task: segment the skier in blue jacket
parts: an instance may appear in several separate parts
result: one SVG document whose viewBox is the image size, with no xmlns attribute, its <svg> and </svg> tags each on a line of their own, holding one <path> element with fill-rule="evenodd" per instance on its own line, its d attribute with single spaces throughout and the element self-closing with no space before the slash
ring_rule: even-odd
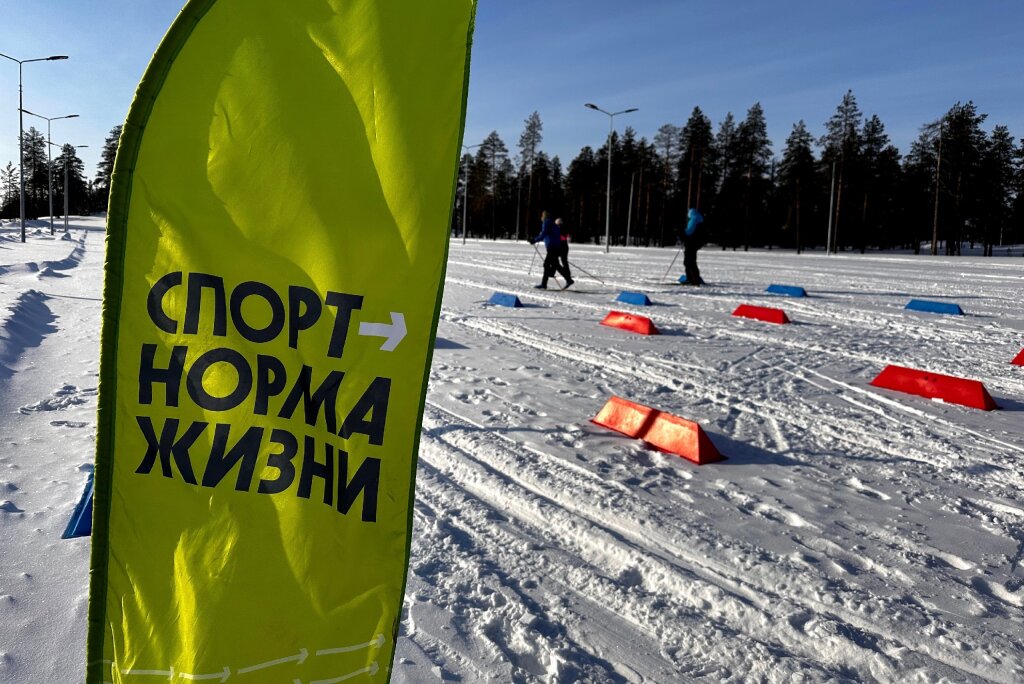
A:
<svg viewBox="0 0 1024 684">
<path fill-rule="evenodd" d="M 564 277 L 565 281 L 564 289 L 572 285 L 573 281 L 569 272 L 559 262 L 559 256 L 561 252 L 561 237 L 559 227 L 550 219 L 547 211 L 542 211 L 541 219 L 542 223 L 541 231 L 538 236 L 530 240 L 531 245 L 543 240 L 546 248 L 546 254 L 543 266 L 543 275 L 541 283 L 535 287 L 539 289 L 546 289 L 548 280 L 556 271 Z"/>
<path fill-rule="evenodd" d="M 683 236 L 684 254 L 684 265 L 686 284 L 690 285 L 699 286 L 704 284 L 697 263 L 697 252 L 703 244 L 703 232 L 700 227 L 704 220 L 702 215 L 697 208 L 689 208 L 687 223 Z"/>
</svg>

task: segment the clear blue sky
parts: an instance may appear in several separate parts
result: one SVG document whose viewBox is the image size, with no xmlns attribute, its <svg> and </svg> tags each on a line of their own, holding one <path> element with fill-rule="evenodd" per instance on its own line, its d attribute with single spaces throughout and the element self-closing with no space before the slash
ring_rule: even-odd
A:
<svg viewBox="0 0 1024 684">
<path fill-rule="evenodd" d="M 588 101 L 612 111 L 638 106 L 639 112 L 615 118 L 617 130 L 628 124 L 650 139 L 663 123 L 683 124 L 696 104 L 718 125 L 729 110 L 741 119 L 752 102 L 762 103 L 777 156 L 794 122 L 802 118 L 817 137 L 845 91 L 852 88 L 863 112 L 880 116 L 894 143 L 905 152 L 922 124 L 940 117 L 954 102 L 972 100 L 990 117 L 986 125 L 1006 124 L 1017 139 L 1024 135 L 1024 48 L 1024 4 L 1018 0 L 860 0 L 853 2 L 810 0 L 767 2 L 760 0 L 636 0 L 630 3 L 601 0 L 481 0 L 477 17 L 465 142 L 473 145 L 496 129 L 514 153 L 524 119 L 536 109 L 544 121 L 543 149 L 568 163 L 583 145 L 601 145 L 607 132 L 608 118 L 582 107 Z M 90 145 L 79 153 L 91 178 L 105 134 L 125 117 L 136 86 L 156 45 L 183 4 L 180 0 L 22 0 L 4 4 L 0 51 L 21 59 L 68 53 L 70 60 L 25 65 L 25 108 L 52 117 L 78 112 L 82 118 L 53 122 L 53 141 Z M 0 59 L 0 165 L 17 161 L 17 64 Z M 26 126 L 46 123 L 26 117 Z"/>
</svg>

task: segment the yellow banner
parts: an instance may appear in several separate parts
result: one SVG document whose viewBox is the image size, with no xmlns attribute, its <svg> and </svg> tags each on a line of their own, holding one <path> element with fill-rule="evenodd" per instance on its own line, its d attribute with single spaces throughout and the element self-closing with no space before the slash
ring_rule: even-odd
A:
<svg viewBox="0 0 1024 684">
<path fill-rule="evenodd" d="M 129 112 L 114 169 L 109 216 L 100 387 L 87 682 L 213 681 L 330 683 L 387 680 L 391 668 L 408 562 L 416 455 L 425 390 L 440 303 L 465 106 L 474 0 L 193 0 L 184 9 L 154 55 Z"/>
</svg>

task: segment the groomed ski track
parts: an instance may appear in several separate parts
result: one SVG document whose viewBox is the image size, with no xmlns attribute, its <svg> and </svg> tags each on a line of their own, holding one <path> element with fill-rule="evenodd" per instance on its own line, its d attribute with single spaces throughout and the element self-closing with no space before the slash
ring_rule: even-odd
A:
<svg viewBox="0 0 1024 684">
<path fill-rule="evenodd" d="M 1009 259 L 936 259 L 891 255 L 837 256 L 701 251 L 702 270 L 713 287 L 694 289 L 659 280 L 674 251 L 574 246 L 570 259 L 606 282 L 602 284 L 573 273 L 584 292 L 535 291 L 539 271 L 527 276 L 532 253 L 522 242 L 453 242 L 424 425 L 408 618 L 409 652 L 432 659 L 455 678 L 487 675 L 514 681 L 1015 681 L 1024 674 L 1020 642 L 1024 597 L 1022 484 L 1024 375 L 1008 363 L 1024 339 L 1019 301 L 1024 288 L 1024 265 Z M 613 393 L 702 422 L 728 462 L 699 468 L 598 428 L 587 422 Z M 871 388 L 867 383 L 889 362 L 983 380 L 1006 410 L 986 414 Z M 597 325 L 611 308 L 650 316 L 665 335 L 646 338 Z M 740 302 L 785 308 L 795 324 L 781 327 L 729 316 Z M 913 297 L 958 301 L 970 314 L 961 318 L 929 316 L 902 310 Z M 773 281 L 804 286 L 812 296 L 801 300 L 764 294 Z M 645 291 L 656 305 L 635 308 L 613 301 L 620 290 Z M 518 295 L 526 308 L 509 309 L 485 304 L 495 290 Z"/>
</svg>

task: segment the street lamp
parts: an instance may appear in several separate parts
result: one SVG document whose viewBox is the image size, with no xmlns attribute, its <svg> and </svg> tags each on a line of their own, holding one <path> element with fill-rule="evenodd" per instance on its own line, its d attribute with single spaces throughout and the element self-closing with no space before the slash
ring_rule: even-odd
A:
<svg viewBox="0 0 1024 684">
<path fill-rule="evenodd" d="M 462 218 L 462 242 L 464 246 L 466 243 L 466 214 L 468 202 L 468 177 L 469 169 L 468 164 L 465 164 L 464 179 L 463 215 Z M 483 143 L 469 146 L 463 144 L 462 147 L 468 155 L 469 150 L 476 148 L 481 147 Z"/>
<path fill-rule="evenodd" d="M 25 217 L 25 188 L 24 165 L 23 126 L 23 91 L 22 68 L 23 64 L 32 62 L 60 60 L 68 59 L 67 55 L 60 55 L 24 60 L 19 60 L 8 55 L 0 53 L 0 57 L 19 63 L 19 143 L 20 161 L 19 165 L 20 183 L 20 208 L 21 240 L 24 244 L 26 240 Z"/>
<path fill-rule="evenodd" d="M 612 146 L 612 138 L 614 117 L 618 115 L 638 111 L 638 108 L 632 108 L 612 113 L 604 110 L 592 103 L 585 103 L 585 107 L 603 113 L 609 117 L 608 152 L 608 166 L 606 200 L 606 253 L 610 252 L 610 200 L 611 178 Z"/>
<path fill-rule="evenodd" d="M 22 108 L 21 112 L 38 118 L 47 120 L 47 142 L 48 164 L 48 188 L 49 210 L 49 218 L 51 235 L 54 235 L 53 218 L 52 172 L 52 161 L 50 155 L 50 146 L 52 146 L 51 137 L 51 122 L 54 120 L 78 118 L 79 114 L 72 114 L 59 117 L 46 117 Z"/>
<path fill-rule="evenodd" d="M 69 233 L 68 215 L 69 211 L 69 197 L 70 191 L 69 170 L 71 159 L 75 149 L 86 148 L 90 146 L 86 145 L 74 145 L 66 144 L 62 146 L 62 153 L 64 157 L 64 171 L 65 175 L 64 192 L 64 230 L 65 234 Z M 52 222 L 52 210 L 51 212 L 51 224 Z M 51 142 L 50 145 L 55 145 Z"/>
</svg>

